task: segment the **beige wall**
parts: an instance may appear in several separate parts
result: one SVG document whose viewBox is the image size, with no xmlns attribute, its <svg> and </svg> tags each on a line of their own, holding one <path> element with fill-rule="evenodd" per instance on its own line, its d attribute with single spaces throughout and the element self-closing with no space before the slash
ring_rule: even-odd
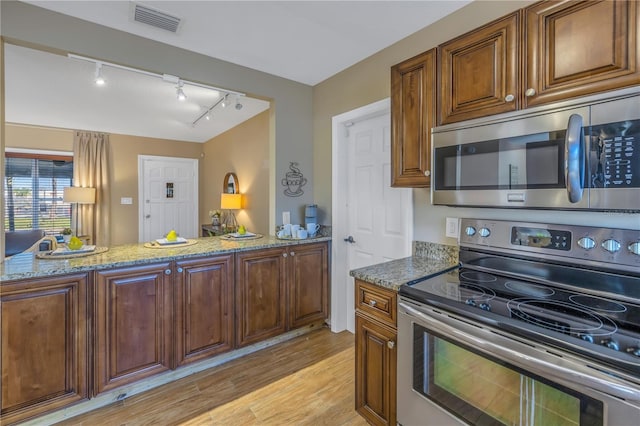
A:
<svg viewBox="0 0 640 426">
<path fill-rule="evenodd" d="M 475 1 L 456 12 L 351 67 L 314 87 L 313 99 L 314 119 L 314 165 L 315 199 L 321 205 L 326 206 L 327 222 L 331 221 L 331 169 L 325 165 L 331 164 L 331 121 L 332 117 L 390 96 L 390 66 L 416 55 L 499 17 L 532 3 L 534 1 Z M 414 189 L 414 239 L 419 240 L 455 244 L 455 240 L 445 236 L 445 217 L 473 217 L 539 221 L 640 229 L 640 215 L 587 212 L 564 212 L 548 211 L 452 208 L 431 205 L 429 189 Z"/>
<path fill-rule="evenodd" d="M 212 139 L 204 144 L 204 157 L 201 162 L 200 179 L 200 214 L 201 224 L 210 222 L 208 211 L 220 208 L 220 194 L 223 189 L 223 180 L 227 172 L 234 172 L 238 178 L 240 192 L 243 196 L 243 209 L 235 213 L 239 224 L 244 224 L 249 231 L 270 235 L 268 210 L 269 200 L 269 136 L 271 111 L 267 110 L 242 124 Z"/>
<path fill-rule="evenodd" d="M 147 155 L 190 158 L 200 159 L 203 149 L 203 144 L 116 134 L 110 134 L 111 154 L 111 212 L 112 216 L 111 239 L 113 245 L 133 243 L 138 241 L 138 155 Z M 65 151 L 72 152 L 73 148 L 73 131 L 68 130 L 16 125 L 6 125 L 6 147 Z M 120 197 L 133 197 L 133 205 L 120 205 Z M 203 163 L 201 159 L 199 168 L 203 168 Z"/>
</svg>

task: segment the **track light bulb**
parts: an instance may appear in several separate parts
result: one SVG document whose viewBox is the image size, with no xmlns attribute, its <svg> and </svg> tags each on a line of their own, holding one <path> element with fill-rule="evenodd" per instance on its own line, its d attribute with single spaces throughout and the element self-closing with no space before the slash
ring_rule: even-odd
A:
<svg viewBox="0 0 640 426">
<path fill-rule="evenodd" d="M 227 104 L 227 101 L 228 95 L 229 94 L 225 95 L 223 101 L 221 103 L 222 108 L 226 108 Z"/>
<path fill-rule="evenodd" d="M 211 111 L 208 111 L 205 117 L 206 120 L 209 121 L 211 119 L 210 112 Z"/>
<path fill-rule="evenodd" d="M 101 86 L 106 84 L 106 81 L 102 75 L 101 71 L 102 69 L 102 64 L 100 63 L 96 63 L 95 75 L 95 79 L 94 81 L 96 85 Z"/>
<path fill-rule="evenodd" d="M 176 93 L 177 95 L 177 99 L 180 101 L 184 101 L 188 98 L 187 97 L 182 88 L 183 84 L 184 83 L 180 82 L 176 89 L 177 89 Z"/>
</svg>

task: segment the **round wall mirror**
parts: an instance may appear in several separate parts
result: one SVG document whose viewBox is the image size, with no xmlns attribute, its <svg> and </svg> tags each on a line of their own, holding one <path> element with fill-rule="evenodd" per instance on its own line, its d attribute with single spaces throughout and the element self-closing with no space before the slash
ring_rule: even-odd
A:
<svg viewBox="0 0 640 426">
<path fill-rule="evenodd" d="M 239 194 L 239 185 L 237 176 L 233 173 L 226 173 L 223 184 L 223 193 Z"/>
</svg>

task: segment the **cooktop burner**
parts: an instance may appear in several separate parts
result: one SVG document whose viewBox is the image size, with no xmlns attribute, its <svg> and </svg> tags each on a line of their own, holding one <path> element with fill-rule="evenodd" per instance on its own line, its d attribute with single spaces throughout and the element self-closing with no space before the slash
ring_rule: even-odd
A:
<svg viewBox="0 0 640 426">
<path fill-rule="evenodd" d="M 523 295 L 539 297 L 542 298 L 552 296 L 555 294 L 554 288 L 546 287 L 530 283 L 518 281 L 508 281 L 504 283 L 505 287 L 515 292 Z"/>
</svg>

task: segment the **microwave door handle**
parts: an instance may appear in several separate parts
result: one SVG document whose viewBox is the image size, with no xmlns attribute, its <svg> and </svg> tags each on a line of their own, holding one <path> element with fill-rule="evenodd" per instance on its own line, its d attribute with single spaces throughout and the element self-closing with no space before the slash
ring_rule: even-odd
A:
<svg viewBox="0 0 640 426">
<path fill-rule="evenodd" d="M 526 366 L 526 370 L 544 377 L 554 376 L 571 383 L 603 391 L 609 394 L 630 401 L 640 402 L 640 395 L 638 388 L 622 383 L 614 377 L 582 366 L 573 362 L 569 359 L 555 357 L 534 349 L 529 349 L 524 345 L 513 342 L 508 338 L 499 335 L 479 328 L 456 320 L 455 325 L 447 323 L 448 317 L 438 318 L 403 302 L 398 302 L 399 311 L 403 310 L 408 315 L 427 328 L 449 337 L 454 340 L 520 366 Z M 479 335 L 486 333 L 486 338 Z"/>
<path fill-rule="evenodd" d="M 583 120 L 581 115 L 577 114 L 573 114 L 569 117 L 565 140 L 565 179 L 569 201 L 572 203 L 577 203 L 582 199 L 583 191 L 583 187 L 584 143 L 582 135 Z"/>
</svg>

